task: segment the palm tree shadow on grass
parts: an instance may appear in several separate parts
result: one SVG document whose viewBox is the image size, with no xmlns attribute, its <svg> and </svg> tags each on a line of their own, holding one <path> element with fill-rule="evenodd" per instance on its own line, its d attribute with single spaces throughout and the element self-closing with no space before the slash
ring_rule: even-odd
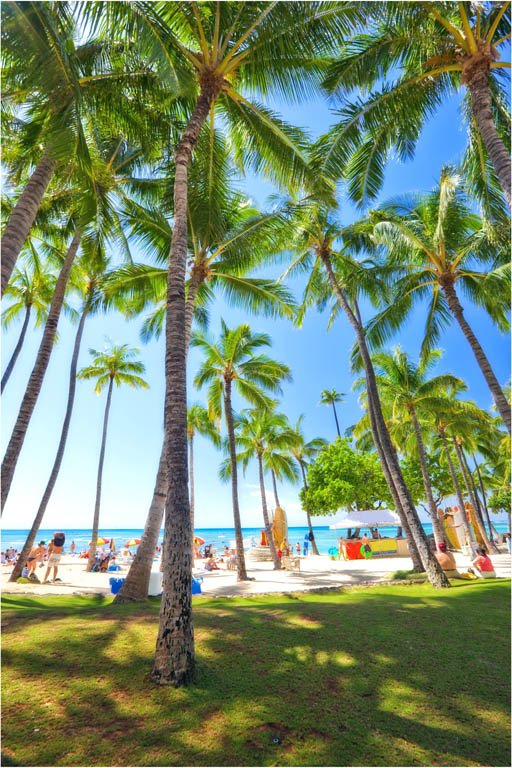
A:
<svg viewBox="0 0 512 768">
<path fill-rule="evenodd" d="M 48 623 L 43 613 L 41 628 L 22 646 L 18 638 L 35 627 L 34 614 L 11 622 L 17 628 L 9 642 L 10 618 L 4 624 L 4 684 L 8 698 L 11 674 L 31 680 L 31 691 L 14 705 L 4 704 L 4 745 L 17 761 L 28 754 L 32 765 L 99 764 L 172 765 L 321 765 L 508 764 L 506 662 L 507 584 L 459 585 L 446 599 L 426 588 L 418 598 L 416 586 L 347 593 L 342 603 L 335 594 L 206 601 L 197 604 L 194 617 L 197 648 L 196 682 L 186 690 L 156 689 L 148 678 L 155 637 L 158 605 L 107 606 L 70 618 L 68 612 Z M 52 691 L 53 706 L 45 710 L 39 687 L 32 684 L 39 677 Z M 42 736 L 40 746 L 33 743 L 34 713 Z M 482 626 L 482 588 L 486 593 L 486 627 Z M 475 690 L 475 680 L 485 683 L 485 708 L 481 703 L 481 689 Z M 461 643 L 461 626 L 472 629 Z M 28 753 L 15 743 L 14 732 L 20 744 L 30 744 Z M 492 658 L 485 645 L 492 641 Z"/>
</svg>

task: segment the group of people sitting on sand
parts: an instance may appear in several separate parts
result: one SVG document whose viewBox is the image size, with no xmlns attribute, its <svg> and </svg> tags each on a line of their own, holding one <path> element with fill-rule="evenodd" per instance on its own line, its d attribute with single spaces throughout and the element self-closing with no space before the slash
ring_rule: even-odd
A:
<svg viewBox="0 0 512 768">
<path fill-rule="evenodd" d="M 467 573 L 471 575 L 462 574 L 458 571 L 454 555 L 449 551 L 445 542 L 440 542 L 437 546 L 437 550 L 435 554 L 440 566 L 449 578 L 470 578 L 470 576 L 485 579 L 496 578 L 496 574 L 494 567 L 485 547 L 478 545 L 474 553 L 474 557 L 471 562 L 471 567 L 468 568 Z"/>
</svg>

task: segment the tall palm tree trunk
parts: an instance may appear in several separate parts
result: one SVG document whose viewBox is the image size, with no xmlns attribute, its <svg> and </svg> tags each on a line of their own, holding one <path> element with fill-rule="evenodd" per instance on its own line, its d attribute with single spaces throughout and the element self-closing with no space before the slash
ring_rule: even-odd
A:
<svg viewBox="0 0 512 768">
<path fill-rule="evenodd" d="M 337 414 L 336 409 L 334 401 L 332 404 L 335 418 L 336 425 L 338 436 L 339 437 L 341 438 L 340 429 Z"/>
<path fill-rule="evenodd" d="M 98 533 L 100 508 L 102 485 L 102 478 L 107 432 L 110 407 L 111 403 L 113 384 L 113 377 L 110 378 L 104 417 L 102 439 L 98 467 L 96 495 L 92 531 L 92 537 L 86 571 L 90 571 L 95 561 Z"/>
<path fill-rule="evenodd" d="M 41 201 L 56 168 L 56 162 L 45 151 L 14 207 L 3 233 L 1 241 L 1 295 L 3 296 L 20 252 L 27 238 L 38 211 Z"/>
<path fill-rule="evenodd" d="M 453 485 L 460 509 L 461 517 L 465 539 L 466 539 L 466 546 L 470 547 L 472 541 L 472 537 L 465 510 L 463 495 L 460 486 L 450 454 L 444 429 L 439 430 L 439 431 L 452 480 Z"/>
<path fill-rule="evenodd" d="M 168 468 L 167 474 L 169 485 L 166 503 L 163 568 L 163 591 L 156 648 L 151 677 L 158 684 L 185 685 L 192 680 L 195 665 L 191 591 L 192 563 L 189 500 L 188 495 L 188 467 L 186 359 L 185 286 L 187 249 L 188 201 L 188 167 L 202 127 L 222 84 L 204 76 L 200 80 L 200 92 L 194 109 L 178 145 L 175 157 L 174 206 L 174 224 L 169 259 L 166 319 L 166 346 L 165 446 Z"/>
<path fill-rule="evenodd" d="M 376 423 L 373 403 L 370 397 L 368 399 L 368 408 L 370 420 L 370 426 L 373 440 L 381 465 L 385 479 L 393 499 L 394 504 L 400 519 L 401 525 L 407 542 L 409 553 L 411 557 L 413 565 L 413 572 L 422 573 L 424 569 L 422 561 L 406 516 L 397 490 L 394 484 L 378 433 Z"/>
<path fill-rule="evenodd" d="M 464 335 L 468 341 L 482 373 L 487 383 L 502 419 L 509 433 L 511 433 L 511 418 L 510 407 L 487 358 L 481 346 L 469 324 L 464 316 L 464 311 L 456 293 L 453 281 L 448 280 L 441 283 L 445 295 L 451 312 L 457 321 Z"/>
<path fill-rule="evenodd" d="M 419 454 L 421 470 L 423 478 L 426 495 L 431 518 L 434 537 L 437 546 L 444 541 L 444 537 L 437 514 L 437 508 L 433 496 L 432 488 L 429 475 L 422 436 L 415 409 L 411 405 L 410 412 L 412 417 Z"/>
<path fill-rule="evenodd" d="M 243 539 L 239 509 L 237 467 L 234 426 L 231 402 L 231 380 L 227 379 L 225 383 L 224 405 L 228 437 L 231 471 L 231 480 L 233 512 L 235 532 L 237 561 L 237 581 L 248 580 L 243 545 Z"/>
<path fill-rule="evenodd" d="M 466 79 L 466 83 L 470 92 L 472 109 L 478 128 L 490 159 L 509 205 L 512 206 L 511 185 L 511 177 L 512 169 L 510 156 L 496 129 L 493 119 L 489 89 L 488 70 L 481 67 L 473 69 L 471 76 Z"/>
<path fill-rule="evenodd" d="M 426 573 L 432 586 L 439 588 L 450 588 L 450 583 L 430 549 L 427 538 L 416 511 L 403 477 L 396 453 L 392 444 L 382 412 L 376 379 L 362 326 L 357 320 L 349 305 L 347 300 L 337 281 L 332 268 L 329 254 L 324 251 L 320 254 L 329 280 L 337 299 L 354 329 L 365 369 L 368 397 L 372 401 L 376 427 L 392 480 L 398 494 L 404 514 L 412 533 Z"/>
<path fill-rule="evenodd" d="M 51 355 L 70 271 L 79 247 L 82 234 L 81 229 L 77 228 L 61 269 L 55 288 L 43 334 L 35 364 L 33 368 L 10 440 L 2 463 L 1 474 L 2 487 L 1 492 L 1 505 L 2 513 L 7 499 L 17 463 L 33 411 L 35 407 Z"/>
<path fill-rule="evenodd" d="M 275 499 L 276 507 L 281 507 L 278 495 L 276 477 L 273 469 L 271 469 L 271 473 L 273 485 L 273 490 Z"/>
<path fill-rule="evenodd" d="M 142 601 L 147 599 L 149 583 L 155 549 L 157 544 L 161 529 L 168 487 L 167 476 L 167 461 L 165 451 L 165 438 L 162 446 L 154 491 L 140 543 L 122 587 L 115 597 L 114 602 L 119 603 L 127 601 Z M 198 286 L 195 282 L 190 281 L 185 308 L 186 351 L 188 351 L 193 313 Z M 163 570 L 165 561 L 165 532 L 164 534 L 164 544 L 162 548 L 161 563 L 161 570 Z M 193 520 L 191 516 L 191 527 L 193 536 Z"/>
<path fill-rule="evenodd" d="M 264 479 L 263 466 L 261 454 L 258 453 L 257 457 L 258 459 L 259 474 L 261 498 L 262 502 L 262 509 L 266 535 L 272 558 L 274 565 L 274 570 L 279 570 L 281 566 L 280 558 L 278 556 L 273 538 L 272 531 L 268 515 Z"/>
<path fill-rule="evenodd" d="M 78 358 L 85 321 L 88 313 L 88 307 L 83 308 L 75 338 L 73 353 L 70 367 L 69 382 L 67 405 L 56 455 L 49 479 L 32 526 L 17 562 L 10 577 L 9 581 L 14 582 L 21 575 L 22 569 L 31 550 L 58 477 L 67 440 L 74 402 L 76 386 L 76 375 Z"/>
<path fill-rule="evenodd" d="M 473 509 L 475 519 L 485 545 L 489 552 L 491 549 L 491 545 L 481 518 L 479 513 L 478 506 L 469 477 L 467 472 L 462 450 L 455 436 L 453 440 L 455 451 L 466 489 L 468 495 Z"/>
<path fill-rule="evenodd" d="M 312 526 L 311 517 L 309 510 L 309 505 L 306 499 L 305 508 L 310 538 L 312 546 L 312 550 L 313 554 L 318 556 L 320 554 L 317 547 L 315 538 Z M 299 460 L 299 464 L 303 478 L 304 490 L 306 494 L 308 490 L 307 481 L 305 470 L 303 462 Z"/>
<path fill-rule="evenodd" d="M 162 524 L 168 486 L 167 477 L 167 462 L 165 452 L 162 447 L 153 496 L 141 540 L 124 582 L 120 590 L 114 598 L 114 603 L 122 603 L 132 601 L 142 601 L 147 599 L 150 577 L 154 554 Z M 162 562 L 164 559 L 164 549 L 162 549 Z"/>
<path fill-rule="evenodd" d="M 160 533 L 168 488 L 167 473 L 167 461 L 165 451 L 165 439 L 164 437 L 161 451 L 154 491 L 144 528 L 141 541 L 124 582 L 114 601 L 118 603 L 124 602 L 126 596 L 126 601 L 142 601 L 147 599 L 154 554 Z M 195 301 L 199 285 L 197 281 L 190 280 L 185 307 L 185 333 L 186 355 L 188 353 Z M 161 558 L 161 570 L 163 571 L 165 560 L 165 530 Z"/>
<path fill-rule="evenodd" d="M 481 474 L 479 465 L 474 454 L 472 456 L 477 474 L 481 491 L 483 507 L 485 514 L 489 531 L 489 536 L 490 540 L 494 543 L 494 536 L 493 527 L 490 518 L 487 503 L 486 497 L 486 493 Z"/>
<path fill-rule="evenodd" d="M 31 304 L 27 304 L 24 320 L 19 338 L 2 378 L 0 390 L 2 394 L 14 367 L 23 345 L 29 321 L 31 310 Z"/>
</svg>

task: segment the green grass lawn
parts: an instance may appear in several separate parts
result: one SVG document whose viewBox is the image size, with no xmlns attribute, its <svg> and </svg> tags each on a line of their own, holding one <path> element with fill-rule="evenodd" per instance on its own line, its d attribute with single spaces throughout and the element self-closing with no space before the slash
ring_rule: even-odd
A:
<svg viewBox="0 0 512 768">
<path fill-rule="evenodd" d="M 195 683 L 187 689 L 157 688 L 148 680 L 157 632 L 158 600 L 143 605 L 115 606 L 103 598 L 5 596 L 3 600 L 3 692 L 2 731 L 3 765 L 44 766 L 181 766 L 284 765 L 307 766 L 510 765 L 509 736 L 509 622 L 510 580 L 454 584 L 451 590 L 435 591 L 427 584 L 388 586 L 325 593 L 236 599 L 195 599 L 194 606 L 197 667 Z"/>
</svg>

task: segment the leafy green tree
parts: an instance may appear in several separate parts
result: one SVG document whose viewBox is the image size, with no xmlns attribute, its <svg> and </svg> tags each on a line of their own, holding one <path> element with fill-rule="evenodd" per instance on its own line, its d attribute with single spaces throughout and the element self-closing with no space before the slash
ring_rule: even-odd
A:
<svg viewBox="0 0 512 768">
<path fill-rule="evenodd" d="M 344 393 L 337 392 L 334 388 L 331 390 L 322 390 L 321 394 L 321 398 L 319 404 L 331 406 L 332 404 L 335 419 L 338 436 L 341 438 L 341 436 L 337 414 L 335 404 L 340 402 L 344 402 L 343 397 L 344 397 Z"/>
<path fill-rule="evenodd" d="M 96 379 L 94 390 L 99 396 L 105 387 L 107 387 L 107 397 L 104 416 L 102 438 L 99 458 L 96 495 L 92 531 L 92 537 L 86 570 L 90 572 L 95 560 L 99 522 L 103 469 L 109 416 L 114 383 L 118 387 L 124 384 L 136 389 L 140 388 L 148 389 L 148 383 L 139 375 L 144 373 L 145 367 L 140 361 L 132 359 L 138 354 L 139 350 L 125 345 L 117 346 L 112 344 L 103 352 L 90 348 L 89 352 L 93 357 L 92 364 L 81 369 L 77 375 L 79 379 L 85 380 Z"/>
<path fill-rule="evenodd" d="M 354 450 L 349 439 L 345 438 L 336 441 L 320 452 L 316 458 L 308 467 L 306 500 L 312 515 L 322 515 L 335 514 L 340 508 L 352 512 L 369 509 L 382 505 L 387 506 L 392 505 L 392 500 L 376 453 Z"/>
<path fill-rule="evenodd" d="M 231 466 L 231 480 L 238 569 L 238 581 L 247 580 L 239 506 L 236 443 L 232 399 L 233 387 L 239 395 L 253 405 L 260 408 L 269 408 L 272 402 L 267 393 L 280 393 L 282 382 L 291 379 L 289 368 L 284 364 L 276 362 L 264 354 L 256 354 L 261 347 L 267 347 L 271 345 L 270 337 L 265 334 L 252 333 L 248 325 L 243 325 L 231 330 L 221 320 L 221 333 L 218 341 L 210 339 L 203 334 L 197 334 L 192 337 L 191 344 L 201 349 L 205 358 L 199 369 L 194 381 L 196 387 L 201 388 L 208 383 L 208 411 L 213 418 L 220 418 L 223 412 L 225 417 Z"/>
<path fill-rule="evenodd" d="M 45 323 L 56 280 L 55 275 L 49 269 L 47 265 L 41 265 L 40 261 L 36 260 L 31 264 L 15 269 L 5 293 L 5 298 L 12 301 L 2 313 L 2 324 L 5 330 L 9 328 L 12 322 L 18 318 L 23 311 L 24 317 L 21 332 L 8 364 L 3 374 L 1 384 L 2 393 L 12 372 L 22 348 L 32 312 L 36 315 L 35 326 L 40 327 Z"/>
<path fill-rule="evenodd" d="M 509 330 L 508 318 L 510 286 L 509 242 L 501 233 L 490 229 L 487 223 L 471 210 L 464 196 L 461 178 L 449 168 L 443 168 L 439 186 L 433 192 L 385 205 L 370 213 L 367 224 L 361 224 L 362 229 L 368 229 L 375 244 L 386 249 L 387 259 L 385 270 L 393 284 L 393 295 L 388 307 L 372 319 L 367 328 L 368 345 L 379 347 L 403 325 L 418 302 L 428 297 L 429 303 L 422 352 L 424 356 L 437 342 L 442 330 L 453 316 L 459 325 L 470 346 L 491 392 L 501 417 L 511 432 L 510 410 L 502 389 L 483 349 L 468 321 L 456 290 L 456 284 L 472 302 L 483 307 L 501 331 Z"/>
<path fill-rule="evenodd" d="M 469 92 L 468 119 L 472 135 L 470 159 L 487 182 L 489 162 L 510 206 L 511 202 L 510 125 L 507 91 L 507 73 L 510 63 L 500 61 L 501 53 L 510 46 L 510 3 L 448 3 L 444 2 L 410 3 L 390 2 L 369 7 L 368 19 L 364 31 L 344 43 L 324 82 L 327 91 L 342 100 L 339 123 L 323 138 L 324 164 L 329 176 L 347 175 L 351 197 L 361 203 L 377 194 L 383 183 L 386 160 L 392 152 L 402 160 L 411 157 L 425 122 L 455 93 L 465 86 Z M 355 87 L 362 95 L 351 104 L 346 97 Z"/>
</svg>

